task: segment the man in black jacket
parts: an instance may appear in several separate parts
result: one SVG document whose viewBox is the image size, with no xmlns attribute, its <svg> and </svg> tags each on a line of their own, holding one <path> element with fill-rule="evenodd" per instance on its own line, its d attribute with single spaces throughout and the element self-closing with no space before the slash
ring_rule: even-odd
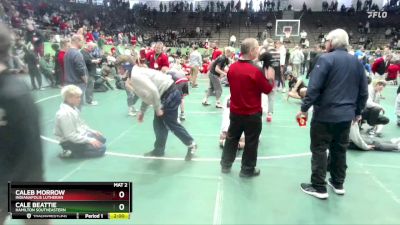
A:
<svg viewBox="0 0 400 225">
<path fill-rule="evenodd" d="M 310 74 L 313 69 L 315 65 L 318 60 L 318 59 L 323 52 L 319 44 L 315 46 L 314 50 L 310 52 L 310 56 L 309 67 L 307 73 L 306 78 L 309 79 Z"/>
<path fill-rule="evenodd" d="M 87 68 L 88 72 L 88 78 L 86 91 L 85 93 L 86 103 L 90 105 L 97 105 L 98 103 L 99 102 L 93 100 L 93 96 L 94 86 L 96 74 L 97 64 L 100 63 L 100 59 L 95 59 L 92 55 L 93 52 L 96 47 L 96 44 L 92 42 L 88 42 L 85 47 L 81 52 Z"/>
<path fill-rule="evenodd" d="M 312 172 L 310 184 L 303 183 L 301 186 L 302 191 L 317 198 L 324 199 L 328 198 L 325 179 L 328 167 L 331 175 L 328 184 L 336 194 L 343 195 L 345 192 L 343 185 L 346 174 L 346 151 L 349 141 L 349 134 L 351 122 L 360 120 L 362 111 L 365 107 L 368 96 L 367 79 L 362 64 L 352 55 L 347 52 L 346 48 L 349 44 L 348 39 L 348 34 L 343 29 L 337 29 L 330 32 L 327 37 L 325 45 L 328 53 L 321 55 L 311 73 L 306 96 L 301 107 L 301 111 L 297 114 L 297 118 L 303 117 L 307 117 L 307 113 L 310 107 L 314 107 L 310 131 L 312 159 Z M 330 161 L 328 166 L 327 153 L 328 148 L 330 152 Z"/>
<path fill-rule="evenodd" d="M 6 64 L 9 56 L 8 52 L 11 45 L 10 32 L 4 25 L 0 24 L 0 172 L 0 224 L 3 224 L 8 215 L 7 210 L 7 190 L 9 181 L 14 181 L 25 182 L 29 181 L 36 182 L 43 181 L 42 148 L 40 137 L 39 119 L 38 110 L 25 84 L 14 75 L 9 74 Z M 41 221 L 37 224 L 48 224 L 48 221 Z"/>
</svg>

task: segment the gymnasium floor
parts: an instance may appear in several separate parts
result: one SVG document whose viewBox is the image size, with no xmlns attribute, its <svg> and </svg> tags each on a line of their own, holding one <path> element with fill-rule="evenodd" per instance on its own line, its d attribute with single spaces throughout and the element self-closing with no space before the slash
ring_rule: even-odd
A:
<svg viewBox="0 0 400 225">
<path fill-rule="evenodd" d="M 33 92 L 42 116 L 42 132 L 45 154 L 46 180 L 51 181 L 133 181 L 133 212 L 129 221 L 69 220 L 54 220 L 52 224 L 400 224 L 400 153 L 348 151 L 348 172 L 345 186 L 347 195 L 340 197 L 329 190 L 329 200 L 320 200 L 302 193 L 299 186 L 300 182 L 309 182 L 310 176 L 309 127 L 300 129 L 294 118 L 300 106 L 300 101 L 291 99 L 288 103 L 279 92 L 276 97 L 275 112 L 272 123 L 268 124 L 264 122 L 259 152 L 258 166 L 261 170 L 261 176 L 251 179 L 239 178 L 240 161 L 236 161 L 230 174 L 221 174 L 219 163 L 221 152 L 218 144 L 221 116 L 221 110 L 216 109 L 213 104 L 215 98 L 210 98 L 211 106 L 205 108 L 200 104 L 209 81 L 202 77 L 199 89 L 192 89 L 190 95 L 186 99 L 186 121 L 182 123 L 194 137 L 199 146 L 197 157 L 191 162 L 182 161 L 187 148 L 170 132 L 165 159 L 147 159 L 142 157 L 142 153 L 152 150 L 154 139 L 152 127 L 153 111 L 149 110 L 146 114 L 144 123 L 139 125 L 135 118 L 127 116 L 126 96 L 124 91 L 116 90 L 103 93 L 95 93 L 95 99 L 99 101 L 99 106 L 87 106 L 83 108 L 82 116 L 90 126 L 103 132 L 108 140 L 107 156 L 96 159 L 82 159 L 62 160 L 56 156 L 61 150 L 53 140 L 54 115 L 60 104 L 59 88 Z M 386 139 L 400 136 L 399 128 L 395 126 L 394 104 L 396 88 L 388 85 L 384 93 L 386 99 L 381 102 L 392 122 L 385 128 L 384 133 Z M 6 224 L 24 224 L 20 221 L 8 220 Z M 224 96 L 230 89 L 224 88 Z"/>
</svg>

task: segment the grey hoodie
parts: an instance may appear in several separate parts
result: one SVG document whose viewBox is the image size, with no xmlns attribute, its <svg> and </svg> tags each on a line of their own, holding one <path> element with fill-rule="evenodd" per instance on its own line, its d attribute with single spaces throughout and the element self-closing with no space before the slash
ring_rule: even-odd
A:
<svg viewBox="0 0 400 225">
<path fill-rule="evenodd" d="M 165 92 L 174 82 L 170 76 L 161 72 L 157 70 L 135 66 L 134 66 L 131 73 L 130 84 L 133 89 L 133 92 L 142 99 L 141 112 L 146 112 L 148 105 L 153 105 L 155 111 L 162 109 L 161 101 L 161 97 Z"/>
</svg>

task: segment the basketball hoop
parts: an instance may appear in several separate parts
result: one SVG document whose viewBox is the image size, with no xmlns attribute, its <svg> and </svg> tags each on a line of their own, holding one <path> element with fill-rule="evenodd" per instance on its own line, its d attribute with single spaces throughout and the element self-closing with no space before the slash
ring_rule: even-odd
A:
<svg viewBox="0 0 400 225">
<path fill-rule="evenodd" d="M 289 39 L 291 35 L 291 31 L 286 31 L 284 32 L 286 39 Z"/>
<path fill-rule="evenodd" d="M 283 31 L 284 34 L 286 39 L 289 39 L 291 35 L 292 30 L 292 26 L 284 26 L 282 31 Z"/>
</svg>

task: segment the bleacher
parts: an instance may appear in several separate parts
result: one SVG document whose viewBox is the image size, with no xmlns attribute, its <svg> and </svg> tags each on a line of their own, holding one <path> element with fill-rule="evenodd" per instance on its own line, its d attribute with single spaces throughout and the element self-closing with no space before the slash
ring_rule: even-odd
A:
<svg viewBox="0 0 400 225">
<path fill-rule="evenodd" d="M 155 19 L 158 23 L 158 27 L 148 27 L 144 28 L 151 33 L 158 31 L 163 31 L 170 29 L 179 31 L 184 27 L 187 31 L 194 30 L 197 26 L 204 30 L 209 29 L 212 31 L 212 36 L 208 41 L 218 40 L 221 46 L 228 45 L 230 36 L 235 35 L 238 41 L 248 37 L 257 37 L 257 33 L 265 30 L 267 21 L 271 21 L 274 26 L 273 30 L 269 34 L 270 37 L 276 40 L 280 38 L 275 36 L 275 19 L 282 19 L 282 13 L 275 12 L 261 13 L 256 13 L 256 18 L 252 23 L 250 27 L 246 27 L 247 14 L 243 13 L 232 13 L 232 21 L 230 27 L 221 27 L 220 32 L 216 32 L 216 22 L 205 20 L 202 13 L 197 14 L 191 13 L 179 13 L 179 15 L 172 13 L 165 12 L 161 13 L 157 13 Z M 352 31 L 353 35 L 351 42 L 352 45 L 357 45 L 359 39 L 363 34 L 359 33 L 357 27 L 359 22 L 366 23 L 368 15 L 364 12 L 360 12 L 353 15 L 344 14 L 339 12 L 316 12 L 308 13 L 296 12 L 294 17 L 301 20 L 301 30 L 305 30 L 308 34 L 308 38 L 311 46 L 319 43 L 318 37 L 320 33 L 326 34 L 331 30 L 337 28 L 342 28 L 349 32 Z M 395 21 L 400 21 L 400 15 L 394 14 L 388 14 L 388 18 L 384 19 L 370 19 L 370 33 L 365 35 L 373 40 L 373 48 L 387 44 L 389 40 L 384 35 L 385 29 L 390 26 L 399 26 Z M 289 38 L 291 42 L 290 46 L 299 43 L 300 37 L 293 37 Z M 185 38 L 185 40 L 192 41 L 204 41 L 205 37 L 197 37 L 193 38 Z M 317 20 L 323 25 L 320 29 L 317 28 Z M 263 21 L 263 16 L 267 17 Z"/>
</svg>

